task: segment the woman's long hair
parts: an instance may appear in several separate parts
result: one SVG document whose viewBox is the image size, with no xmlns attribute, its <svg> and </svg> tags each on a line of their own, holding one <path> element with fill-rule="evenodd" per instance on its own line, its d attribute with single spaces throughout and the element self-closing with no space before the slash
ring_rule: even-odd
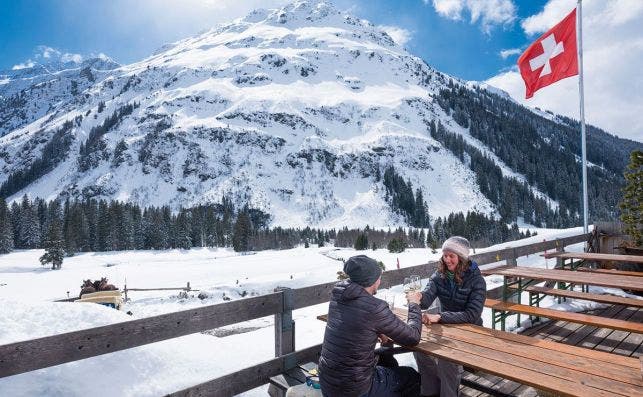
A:
<svg viewBox="0 0 643 397">
<path fill-rule="evenodd" d="M 468 270 L 471 264 L 471 260 L 466 260 L 462 258 L 462 257 L 458 255 L 458 263 L 454 272 L 454 279 L 457 284 L 462 284 L 463 280 L 464 273 Z M 446 273 L 448 269 L 444 260 L 441 256 L 437 268 L 438 274 L 439 272 L 442 277 L 446 277 Z"/>
</svg>

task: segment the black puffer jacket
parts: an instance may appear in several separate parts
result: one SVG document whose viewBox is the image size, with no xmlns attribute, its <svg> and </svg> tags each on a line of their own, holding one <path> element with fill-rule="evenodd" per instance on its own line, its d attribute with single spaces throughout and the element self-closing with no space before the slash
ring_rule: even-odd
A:
<svg viewBox="0 0 643 397">
<path fill-rule="evenodd" d="M 422 294 L 421 305 L 422 309 L 427 309 L 433 302 L 438 297 L 442 306 L 441 317 L 440 323 L 469 323 L 478 325 L 482 325 L 481 315 L 486 297 L 486 283 L 476 263 L 472 261 L 469 269 L 465 271 L 461 286 L 436 271 L 432 276 Z"/>
<path fill-rule="evenodd" d="M 408 324 L 400 320 L 388 307 L 387 303 L 369 294 L 359 285 L 346 280 L 337 284 L 332 291 L 327 324 L 319 363 L 320 381 L 323 394 L 328 397 L 344 397 L 361 396 L 369 391 L 375 366 L 374 348 L 377 342 L 378 333 L 386 335 L 401 345 L 414 345 L 419 342 L 421 331 L 421 312 L 418 304 L 409 303 Z"/>
</svg>

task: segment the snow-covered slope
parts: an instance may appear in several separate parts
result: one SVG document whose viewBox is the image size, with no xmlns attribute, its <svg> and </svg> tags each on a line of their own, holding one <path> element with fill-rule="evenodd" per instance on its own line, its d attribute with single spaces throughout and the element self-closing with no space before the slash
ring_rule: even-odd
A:
<svg viewBox="0 0 643 397">
<path fill-rule="evenodd" d="M 389 165 L 423 191 L 431 216 L 443 216 L 455 211 L 495 212 L 492 204 L 481 194 L 471 170 L 428 133 L 427 122 L 438 119 L 453 132 L 467 134 L 435 103 L 434 96 L 452 80 L 398 46 L 387 34 L 371 24 L 339 11 L 327 3 L 299 1 L 277 10 L 256 10 L 245 18 L 164 47 L 145 60 L 93 75 L 96 81 L 78 80 L 76 96 L 59 88 L 48 90 L 46 100 L 31 100 L 26 122 L 13 114 L 8 120 L 11 132 L 0 138 L 0 183 L 51 153 L 52 140 L 60 149 L 38 180 L 12 193 L 10 200 L 25 194 L 51 199 L 59 196 L 107 198 L 132 201 L 145 205 L 170 205 L 175 209 L 218 200 L 225 194 L 240 204 L 247 203 L 273 215 L 273 225 L 329 227 L 400 224 L 404 222 L 388 206 L 380 177 Z M 110 117 L 121 112 L 115 123 L 108 124 Z M 131 113 L 122 111 L 126 105 L 135 105 Z M 96 127 L 110 124 L 105 130 L 96 133 Z"/>
<path fill-rule="evenodd" d="M 69 60 L 63 61 L 57 60 L 44 64 L 34 64 L 26 68 L 8 71 L 0 71 L 0 137 L 15 129 L 29 124 L 47 115 L 53 118 L 62 113 L 70 110 L 77 102 L 82 100 L 84 91 L 96 82 L 102 79 L 119 65 L 112 60 L 105 56 L 101 56 L 84 60 Z"/>
</svg>

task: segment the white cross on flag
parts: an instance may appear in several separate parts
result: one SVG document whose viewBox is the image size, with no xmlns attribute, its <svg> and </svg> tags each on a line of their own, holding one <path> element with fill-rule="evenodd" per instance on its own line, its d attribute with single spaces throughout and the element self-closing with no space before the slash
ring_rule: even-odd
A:
<svg viewBox="0 0 643 397">
<path fill-rule="evenodd" d="M 561 79 L 579 74 L 578 73 L 577 46 L 576 36 L 576 8 L 571 13 L 555 26 L 541 36 L 522 54 L 517 63 L 526 86 L 526 99 L 531 98 L 536 91 Z"/>
</svg>

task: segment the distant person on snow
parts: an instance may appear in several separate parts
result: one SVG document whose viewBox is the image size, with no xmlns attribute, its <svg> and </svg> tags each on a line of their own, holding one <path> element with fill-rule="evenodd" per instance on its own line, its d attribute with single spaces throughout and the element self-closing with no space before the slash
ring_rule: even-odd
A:
<svg viewBox="0 0 643 397">
<path fill-rule="evenodd" d="M 408 293 L 415 299 L 421 298 L 421 309 L 428 309 L 436 298 L 440 298 L 441 310 L 439 314 L 423 313 L 422 318 L 423 323 L 427 325 L 435 323 L 467 323 L 482 325 L 481 315 L 486 297 L 486 283 L 476 263 L 469 259 L 470 247 L 469 241 L 463 237 L 453 236 L 446 240 L 442 247 L 442 256 L 439 262 L 437 270 L 430 278 L 423 292 Z M 463 368 L 461 366 L 450 361 L 431 357 L 424 354 L 414 353 L 421 377 L 421 395 L 426 396 L 457 397 Z"/>
<path fill-rule="evenodd" d="M 416 345 L 420 341 L 421 328 L 420 293 L 408 299 L 408 320 L 406 324 L 389 309 L 387 302 L 374 297 L 380 284 L 382 269 L 375 260 L 363 255 L 348 258 L 344 266 L 344 271 L 350 278 L 337 283 L 332 292 L 327 322 L 319 365 L 320 381 L 322 394 L 327 397 L 353 397 L 420 396 L 419 375 L 412 367 L 385 367 L 376 365 L 374 349 L 378 340 L 386 342 L 389 338 L 401 345 Z"/>
</svg>

